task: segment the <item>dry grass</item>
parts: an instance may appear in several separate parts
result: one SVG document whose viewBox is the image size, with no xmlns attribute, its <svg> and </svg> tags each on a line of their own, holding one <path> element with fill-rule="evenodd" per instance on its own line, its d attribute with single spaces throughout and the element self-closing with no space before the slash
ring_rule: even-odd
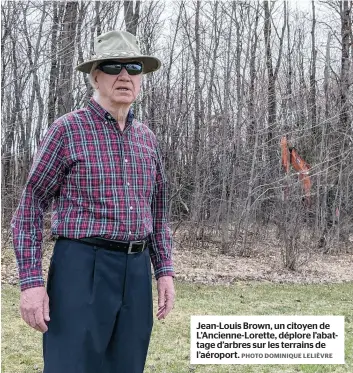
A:
<svg viewBox="0 0 353 373">
<path fill-rule="evenodd" d="M 238 282 L 228 286 L 223 286 L 183 283 L 176 282 L 177 302 L 172 314 L 164 322 L 155 322 L 145 373 L 221 373 L 232 372 L 265 373 L 292 373 L 296 372 L 317 373 L 331 372 L 342 373 L 353 373 L 353 310 L 352 306 L 353 292 L 352 283 L 328 285 L 303 285 L 275 284 L 252 282 Z M 345 315 L 346 355 L 346 365 L 244 365 L 203 365 L 191 366 L 189 362 L 189 340 L 190 316 L 195 314 L 224 315 L 289 315 L 293 314 L 302 315 Z M 21 321 L 18 311 L 18 300 L 19 292 L 16 286 L 4 285 L 2 293 L 2 373 L 33 373 L 40 372 L 42 368 L 41 357 L 41 337 L 39 333 L 32 330 Z"/>
<path fill-rule="evenodd" d="M 229 285 L 237 281 L 262 281 L 276 283 L 296 283 L 300 284 L 331 283 L 353 282 L 353 248 L 341 251 L 339 255 L 327 254 L 313 250 L 308 246 L 307 250 L 300 255 L 301 266 L 295 271 L 284 268 L 281 255 L 282 247 L 271 231 L 264 237 L 257 237 L 253 240 L 249 258 L 245 257 L 221 254 L 221 245 L 215 239 L 212 243 L 208 242 L 198 247 L 183 237 L 183 233 L 178 233 L 174 247 L 174 258 L 176 273 L 178 280 L 197 283 Z M 14 255 L 10 240 L 4 240 L 2 246 L 2 283 L 17 284 L 18 278 Z M 47 234 L 44 246 L 43 261 L 43 269 L 46 276 L 54 242 L 49 240 L 49 234 Z M 5 237 L 9 235 L 2 233 Z"/>
<path fill-rule="evenodd" d="M 145 373 L 222 373 L 231 372 L 264 373 L 292 373 L 296 372 L 315 373 L 333 372 L 342 373 L 353 373 L 353 258 L 352 253 L 346 252 L 339 255 L 326 255 L 308 251 L 308 260 L 295 272 L 283 268 L 281 257 L 281 248 L 272 237 L 265 237 L 261 240 L 253 242 L 251 256 L 247 258 L 220 254 L 220 248 L 216 243 L 206 244 L 204 248 L 196 248 L 179 236 L 175 241 L 175 252 L 174 258 L 177 277 L 177 303 L 171 316 L 164 322 L 155 322 Z M 322 365 L 252 366 L 207 365 L 189 366 L 189 338 L 190 316 L 196 314 L 231 315 L 291 315 L 344 315 L 346 319 L 345 331 L 346 335 L 346 365 Z M 10 286 L 18 283 L 14 255 L 8 239 L 2 247 L 2 373 L 33 373 L 40 372 L 42 368 L 41 351 L 41 335 L 27 327 L 19 317 L 18 308 L 19 292 L 17 286 Z M 43 262 L 45 276 L 54 243 L 47 240 L 44 251 Z"/>
</svg>

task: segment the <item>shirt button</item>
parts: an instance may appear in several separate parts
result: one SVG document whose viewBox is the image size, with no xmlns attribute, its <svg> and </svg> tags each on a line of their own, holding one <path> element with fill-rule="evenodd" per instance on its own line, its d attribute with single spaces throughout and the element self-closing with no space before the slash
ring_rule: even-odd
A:
<svg viewBox="0 0 353 373">
<path fill-rule="evenodd" d="M 129 160 L 125 158 L 125 163 L 129 162 L 127 161 Z"/>
<path fill-rule="evenodd" d="M 133 210 L 133 208 L 134 207 L 130 206 L 130 210 Z"/>
<path fill-rule="evenodd" d="M 108 124 L 108 122 L 106 121 L 103 123 Z"/>
<path fill-rule="evenodd" d="M 127 182 L 127 186 L 130 186 L 130 184 L 131 183 Z"/>
<path fill-rule="evenodd" d="M 133 234 L 131 233 L 133 232 L 129 231 L 129 235 Z"/>
</svg>

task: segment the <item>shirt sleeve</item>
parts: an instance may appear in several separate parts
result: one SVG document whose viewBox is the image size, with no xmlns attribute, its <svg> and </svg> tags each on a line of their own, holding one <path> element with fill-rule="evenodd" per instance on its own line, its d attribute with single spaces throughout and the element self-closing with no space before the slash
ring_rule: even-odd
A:
<svg viewBox="0 0 353 373">
<path fill-rule="evenodd" d="M 172 258 L 172 236 L 169 224 L 169 211 L 168 194 L 167 181 L 159 151 L 157 150 L 157 165 L 156 182 L 153 195 L 151 208 L 153 220 L 153 232 L 150 236 L 149 240 L 151 261 L 153 266 L 156 279 L 163 276 L 175 276 Z"/>
<path fill-rule="evenodd" d="M 43 219 L 44 213 L 54 195 L 59 189 L 64 175 L 63 165 L 62 127 L 55 122 L 49 129 L 41 143 L 34 160 L 27 180 L 18 206 L 12 219 L 11 223 L 13 244 L 17 261 L 21 290 L 40 286 L 44 286 L 44 282 L 42 272 L 42 251 L 43 229 Z"/>
</svg>

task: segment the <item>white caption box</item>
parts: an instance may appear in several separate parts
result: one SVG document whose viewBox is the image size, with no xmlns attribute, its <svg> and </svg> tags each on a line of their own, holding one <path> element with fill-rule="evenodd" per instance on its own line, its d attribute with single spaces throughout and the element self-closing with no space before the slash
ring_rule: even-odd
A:
<svg viewBox="0 0 353 373">
<path fill-rule="evenodd" d="M 191 316 L 191 327 L 190 360 L 191 364 L 344 364 L 344 316 Z"/>
</svg>

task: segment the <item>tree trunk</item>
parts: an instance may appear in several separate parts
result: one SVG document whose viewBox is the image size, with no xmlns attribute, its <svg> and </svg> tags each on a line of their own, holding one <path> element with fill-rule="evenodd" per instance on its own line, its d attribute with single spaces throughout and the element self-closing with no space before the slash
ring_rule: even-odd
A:
<svg viewBox="0 0 353 373">
<path fill-rule="evenodd" d="M 322 182 L 322 175 L 324 172 L 324 168 L 326 164 L 324 157 L 325 157 L 325 149 L 327 148 L 326 143 L 327 143 L 326 134 L 328 125 L 327 121 L 329 120 L 330 110 L 330 104 L 329 106 L 330 99 L 329 90 L 330 68 L 330 53 L 331 33 L 329 32 L 327 37 L 326 50 L 324 77 L 325 108 L 325 120 L 322 127 L 321 138 L 319 161 L 319 166 L 317 174 L 316 183 L 316 204 L 315 225 L 316 233 L 321 235 L 321 241 L 323 238 L 323 233 L 327 228 L 327 220 L 322 218 L 322 212 L 326 213 L 326 195 L 324 186 Z M 324 246 L 323 240 L 321 245 Z"/>
<path fill-rule="evenodd" d="M 59 25 L 58 2 L 54 1 L 52 4 L 53 8 L 53 19 L 51 35 L 51 49 L 50 53 L 51 59 L 51 65 L 49 79 L 49 87 L 48 108 L 47 125 L 48 127 L 53 123 L 56 116 L 57 91 L 58 77 L 58 67 L 57 62 L 58 58 L 57 51 L 58 35 Z"/>
<path fill-rule="evenodd" d="M 276 125 L 277 115 L 276 88 L 276 82 L 279 69 L 281 64 L 284 35 L 286 24 L 286 2 L 284 2 L 284 21 L 280 38 L 280 41 L 278 57 L 275 69 L 273 67 L 271 40 L 271 23 L 272 19 L 269 7 L 269 1 L 265 0 L 264 3 L 265 18 L 264 27 L 264 31 L 266 55 L 266 63 L 268 79 L 268 132 L 267 141 L 268 141 L 270 161 L 276 157 L 276 146 L 277 144 L 274 140 L 274 133 Z"/>
<path fill-rule="evenodd" d="M 140 9 L 140 5 L 141 1 L 136 1 L 135 6 L 135 12 L 133 9 L 134 2 L 132 1 L 124 1 L 124 18 L 126 27 L 126 31 L 134 35 L 138 34 L 137 33 L 137 26 L 139 21 Z"/>
<path fill-rule="evenodd" d="M 268 107 L 268 133 L 267 137 L 268 145 L 271 149 L 274 128 L 276 121 L 276 101 L 275 80 L 273 67 L 272 60 L 271 35 L 271 17 L 269 9 L 269 2 L 264 0 L 265 20 L 264 27 L 264 31 L 266 54 L 266 63 L 268 79 L 268 86 L 267 91 L 268 95 L 267 99 Z"/>
<path fill-rule="evenodd" d="M 196 2 L 195 21 L 195 55 L 194 62 L 195 84 L 195 95 L 194 118 L 194 129 L 193 152 L 193 160 L 192 169 L 197 172 L 197 160 L 199 151 L 200 143 L 199 135 L 200 131 L 200 93 L 201 95 L 200 88 L 200 33 L 199 29 L 200 25 L 199 21 L 200 11 L 200 2 L 198 1 Z"/>
<path fill-rule="evenodd" d="M 39 144 L 44 112 L 44 104 L 40 82 L 37 71 L 38 69 L 38 62 L 40 55 L 39 48 L 43 37 L 42 30 L 46 14 L 46 7 L 44 3 L 42 10 L 42 14 L 37 35 L 36 44 L 34 48 L 31 43 L 31 39 L 28 33 L 27 22 L 26 23 L 27 15 L 27 8 L 23 7 L 24 23 L 24 27 L 23 32 L 24 32 L 27 44 L 27 49 L 26 51 L 30 69 L 33 79 L 33 83 L 31 89 L 32 90 L 28 108 L 26 115 L 26 119 L 23 125 L 24 129 L 24 137 L 22 140 L 22 145 L 20 151 L 22 151 L 21 162 L 22 160 L 22 170 L 21 185 L 23 185 L 27 177 L 29 168 L 32 160 L 32 146 L 31 141 L 34 137 L 36 147 Z M 36 98 L 38 106 L 37 122 L 35 126 L 33 122 L 34 104 Z"/>
<path fill-rule="evenodd" d="M 74 64 L 75 47 L 78 6 L 78 2 L 71 1 L 66 3 L 65 10 L 60 39 L 60 50 L 59 54 L 60 62 L 60 72 L 58 90 L 58 117 L 73 110 L 74 108 L 74 101 L 72 89 L 72 80 Z"/>
<path fill-rule="evenodd" d="M 256 69 L 256 64 L 255 66 L 258 41 L 258 35 L 257 31 L 259 16 L 259 10 L 257 6 L 255 21 L 255 25 L 253 31 L 251 42 L 251 48 L 249 70 L 250 81 L 249 90 L 249 102 L 248 106 L 249 114 L 249 124 L 247 128 L 248 129 L 247 134 L 247 142 L 249 149 L 253 148 L 255 141 L 254 136 L 256 132 L 255 109 L 255 91 Z"/>
<path fill-rule="evenodd" d="M 83 54 L 82 41 L 81 32 L 82 34 L 82 25 L 87 9 L 87 4 L 81 3 L 80 6 L 78 18 L 77 29 L 77 42 L 76 42 L 78 50 L 78 64 L 80 64 L 84 62 Z M 90 84 L 88 78 L 87 74 L 83 74 L 83 78 L 85 83 L 86 89 L 84 100 L 86 104 L 87 103 L 93 93 L 93 89 Z"/>
<path fill-rule="evenodd" d="M 309 101 L 310 107 L 310 116 L 311 128 L 315 138 L 318 134 L 317 122 L 317 118 L 316 89 L 316 60 L 317 54 L 315 38 L 316 17 L 315 10 L 315 0 L 312 0 L 312 18 L 311 41 L 311 53 L 310 76 L 310 97 Z"/>
<path fill-rule="evenodd" d="M 350 19 L 352 11 L 352 7 L 353 6 L 349 7 L 349 1 L 345 0 L 340 3 L 341 9 L 341 38 L 342 48 L 341 65 L 340 88 L 340 116 L 339 114 L 341 131 L 346 134 L 350 126 L 349 103 L 349 91 L 350 79 L 353 79 L 350 75 L 350 64 L 351 62 L 349 57 L 350 47 L 350 35 L 351 31 L 350 29 L 351 23 Z"/>
</svg>

